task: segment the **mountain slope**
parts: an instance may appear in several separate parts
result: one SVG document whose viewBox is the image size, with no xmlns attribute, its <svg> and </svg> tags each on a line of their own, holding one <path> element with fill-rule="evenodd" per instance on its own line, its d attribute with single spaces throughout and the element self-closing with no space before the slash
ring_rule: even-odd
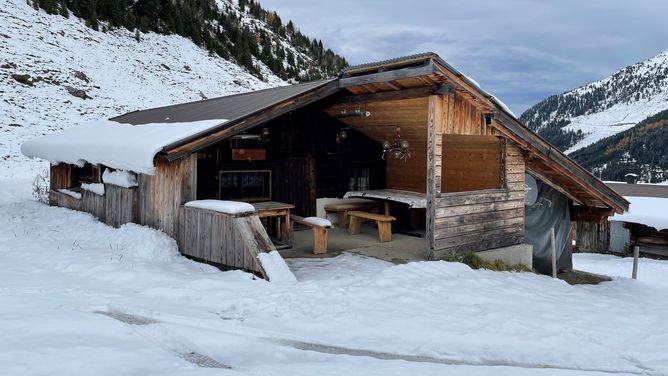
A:
<svg viewBox="0 0 668 376">
<path fill-rule="evenodd" d="M 290 22 L 284 25 L 281 19 L 275 12 L 266 10 L 255 0 L 135 0 L 26 0 L 37 9 L 42 8 L 48 13 L 69 17 L 70 13 L 85 20 L 86 24 L 95 30 L 122 28 L 138 33 L 151 31 L 161 34 L 176 34 L 191 39 L 194 43 L 223 58 L 233 60 L 258 77 L 263 78 L 260 61 L 276 75 L 286 80 L 307 81 L 335 75 L 347 65 L 346 60 L 329 49 L 324 48 L 322 42 L 305 36 Z"/>
<path fill-rule="evenodd" d="M 252 73 L 232 61 L 221 58 L 181 36 L 152 33 L 132 32 L 123 27 L 107 28 L 105 22 L 99 22 L 97 31 L 90 27 L 90 23 L 71 14 L 67 17 L 47 14 L 44 10 L 35 10 L 23 0 L 7 0 L 0 10 L 0 176 L 31 174 L 47 165 L 34 161 L 29 162 L 20 152 L 20 144 L 27 139 L 95 119 L 106 118 L 134 110 L 231 94 L 287 84 L 261 61 L 252 56 L 253 63 L 260 74 Z M 222 6 L 229 6 L 240 24 L 252 23 L 254 31 L 264 27 L 268 36 L 272 31 L 268 26 L 233 4 L 221 1 Z M 274 38 L 273 41 L 298 58 L 299 46 L 290 44 L 287 39 Z M 308 56 L 304 55 L 299 59 L 306 60 Z"/>
<path fill-rule="evenodd" d="M 532 129 L 538 132 L 560 149 L 570 153 L 604 138 L 626 130 L 648 117 L 668 108 L 668 49 L 653 58 L 624 68 L 604 79 L 559 95 L 552 96 L 538 103 L 527 110 L 519 118 Z"/>
<path fill-rule="evenodd" d="M 601 140 L 593 144 L 578 150 L 571 154 L 576 161 L 593 172 L 604 180 L 612 180 L 621 181 L 626 173 L 635 173 L 640 175 L 641 180 L 648 182 L 654 182 L 668 180 L 668 109 L 659 113 L 644 120 L 632 128 Z"/>
</svg>

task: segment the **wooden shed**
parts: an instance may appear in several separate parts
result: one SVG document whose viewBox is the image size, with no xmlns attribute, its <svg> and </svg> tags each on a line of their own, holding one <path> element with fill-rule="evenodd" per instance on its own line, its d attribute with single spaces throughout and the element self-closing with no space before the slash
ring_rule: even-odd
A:
<svg viewBox="0 0 668 376">
<path fill-rule="evenodd" d="M 96 197 L 86 192 L 78 199 L 61 192 L 65 189 L 75 190 L 84 182 L 100 182 L 103 170 L 132 170 L 125 164 L 96 157 L 102 148 L 124 154 L 123 142 L 110 142 L 76 157 L 55 156 L 48 147 L 61 141 L 68 152 L 81 147 L 79 138 L 64 136 L 57 142 L 49 135 L 23 146 L 26 155 L 46 158 L 53 162 L 51 170 L 51 204 L 87 211 L 114 226 L 130 221 L 158 228 L 177 239 L 182 253 L 208 262 L 260 272 L 254 255 L 274 248 L 277 236 L 288 243 L 292 224 L 286 215 L 279 223 L 260 225 L 261 213 L 294 214 L 305 217 L 316 216 L 319 197 L 365 197 L 385 202 L 398 219 L 393 229 L 401 228 L 402 215 L 410 226 L 422 231 L 425 259 L 438 259 L 450 253 L 480 251 L 524 243 L 525 176 L 528 172 L 568 198 L 573 218 L 594 221 L 628 209 L 627 201 L 525 126 L 499 101 L 432 52 L 348 68 L 337 78 L 128 113 L 109 120 L 130 133 L 152 123 L 192 130 L 163 141 L 153 158 L 153 169 L 136 170 L 137 187 L 125 188 L 105 184 L 105 196 Z M 251 202 L 259 211 L 236 216 L 183 206 L 193 200 L 229 200 Z M 270 240 L 271 225 L 281 227 Z M 261 202 L 287 204 L 275 206 Z"/>
<path fill-rule="evenodd" d="M 597 222 L 574 222 L 575 238 L 575 246 L 582 251 L 608 251 L 620 253 L 630 252 L 637 245 L 642 254 L 658 257 L 668 257 L 668 228 L 652 222 L 652 217 L 661 217 L 666 218 L 665 209 L 668 205 L 668 186 L 663 184 L 635 183 L 636 174 L 626 174 L 630 179 L 626 182 L 606 182 L 606 184 L 618 193 L 631 201 L 630 211 L 623 216 L 607 219 Z"/>
</svg>

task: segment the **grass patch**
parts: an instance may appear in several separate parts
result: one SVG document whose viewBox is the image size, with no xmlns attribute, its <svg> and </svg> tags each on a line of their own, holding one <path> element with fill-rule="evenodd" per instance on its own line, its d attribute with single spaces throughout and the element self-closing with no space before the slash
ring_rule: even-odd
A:
<svg viewBox="0 0 668 376">
<path fill-rule="evenodd" d="M 557 277 L 571 285 L 577 285 L 582 284 L 595 285 L 604 282 L 613 280 L 609 277 L 595 274 L 582 271 L 574 270 L 563 272 L 558 274 Z"/>
<path fill-rule="evenodd" d="M 452 262 L 461 262 L 476 270 L 479 269 L 483 269 L 495 271 L 529 272 L 533 272 L 533 270 L 525 265 L 521 264 L 511 265 L 501 260 L 495 260 L 491 261 L 485 260 L 473 252 L 469 252 L 462 254 L 454 254 L 443 257 L 442 260 Z"/>
</svg>

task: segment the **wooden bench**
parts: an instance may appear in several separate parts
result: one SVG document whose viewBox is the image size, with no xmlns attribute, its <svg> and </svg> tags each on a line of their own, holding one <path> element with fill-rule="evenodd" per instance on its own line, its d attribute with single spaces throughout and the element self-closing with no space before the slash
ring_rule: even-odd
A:
<svg viewBox="0 0 668 376">
<path fill-rule="evenodd" d="M 328 231 L 331 227 L 331 222 L 325 219 L 316 217 L 309 217 L 305 218 L 292 214 L 290 216 L 293 223 L 297 223 L 311 228 L 313 235 L 313 254 L 323 254 L 327 253 Z"/>
<path fill-rule="evenodd" d="M 385 205 L 381 202 L 367 201 L 353 201 L 351 202 L 343 202 L 326 204 L 324 207 L 325 213 L 337 213 L 338 217 L 338 227 L 344 228 L 348 227 L 348 212 L 356 210 L 378 210 L 382 209 Z"/>
<path fill-rule="evenodd" d="M 349 233 L 352 235 L 360 233 L 361 221 L 362 219 L 366 219 L 374 221 L 377 223 L 378 227 L 379 240 L 382 242 L 390 242 L 392 239 L 391 222 L 397 219 L 391 216 L 361 211 L 348 211 L 349 223 Z"/>
</svg>

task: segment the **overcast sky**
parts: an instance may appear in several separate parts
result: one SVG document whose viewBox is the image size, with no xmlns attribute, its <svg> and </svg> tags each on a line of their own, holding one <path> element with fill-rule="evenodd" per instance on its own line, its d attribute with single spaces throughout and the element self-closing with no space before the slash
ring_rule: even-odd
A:
<svg viewBox="0 0 668 376">
<path fill-rule="evenodd" d="M 276 11 L 285 23 L 291 18 L 304 34 L 323 40 L 325 46 L 346 57 L 351 65 L 429 51 L 434 51 L 451 64 L 480 83 L 483 88 L 499 97 L 518 115 L 528 107 L 544 98 L 605 77 L 621 68 L 654 56 L 668 48 L 668 0 L 476 0 L 460 1 L 430 0 L 380 1 L 346 0 L 317 1 L 309 0 L 259 0 L 264 8 Z"/>
</svg>

